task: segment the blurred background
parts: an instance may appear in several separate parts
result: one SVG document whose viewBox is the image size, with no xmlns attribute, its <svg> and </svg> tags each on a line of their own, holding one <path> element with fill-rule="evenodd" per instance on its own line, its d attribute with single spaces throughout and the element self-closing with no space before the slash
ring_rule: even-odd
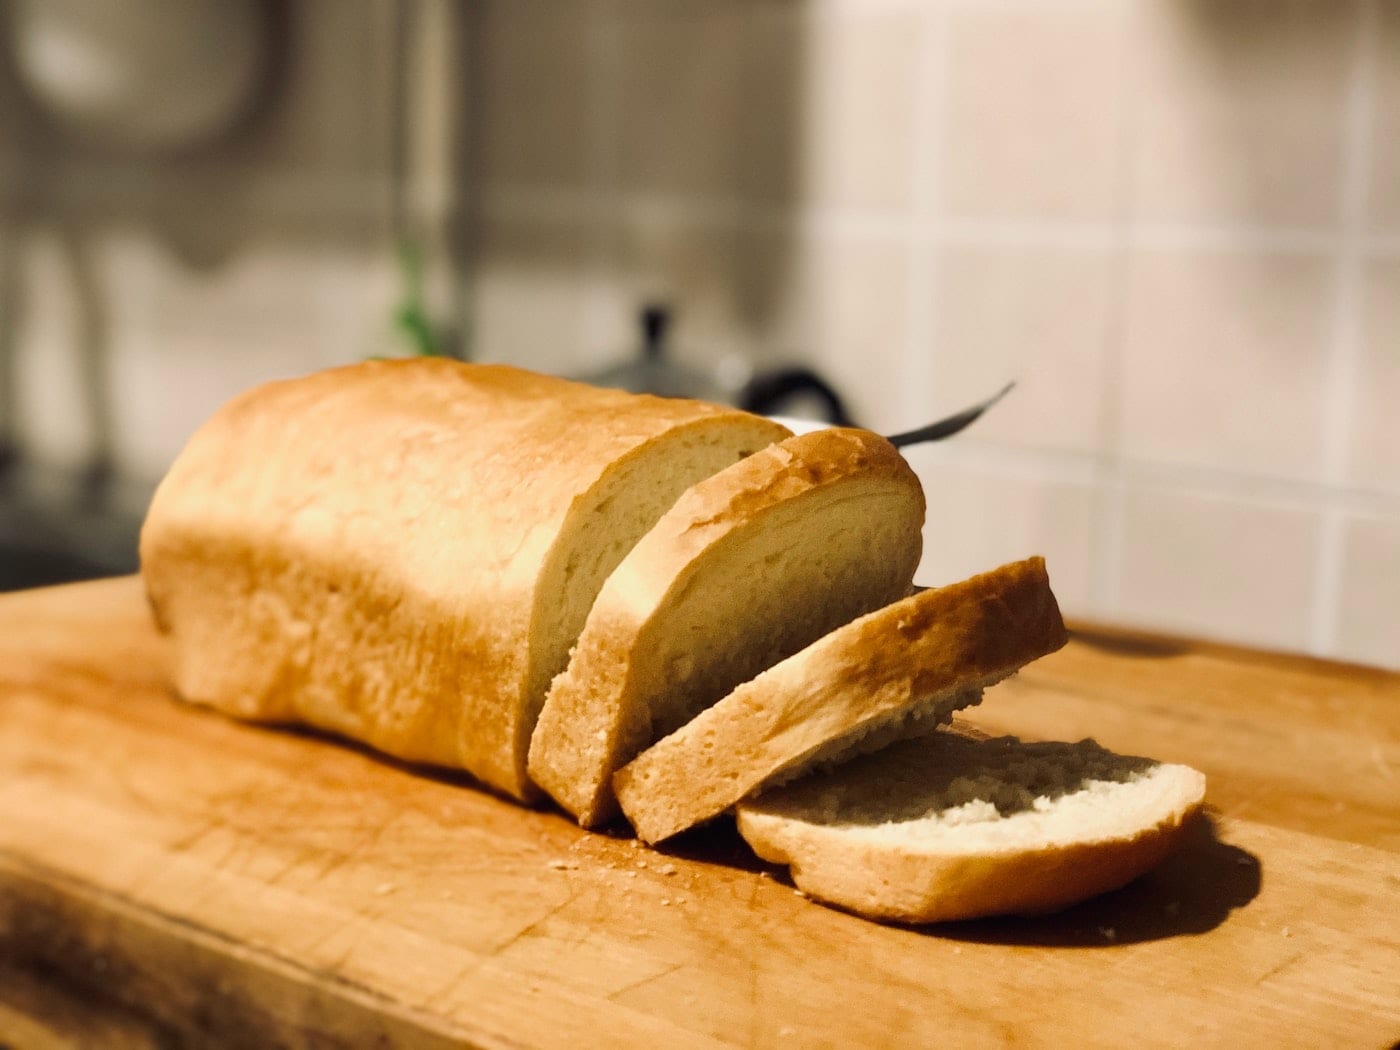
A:
<svg viewBox="0 0 1400 1050">
<path fill-rule="evenodd" d="M 436 0 L 0 0 L 0 586 L 134 568 L 134 535 L 151 489 L 191 431 L 227 398 L 254 383 L 375 355 L 433 351 L 586 377 L 637 358 L 643 307 L 667 304 L 669 359 L 727 391 L 755 372 L 800 365 L 820 374 L 861 424 L 891 433 L 960 409 L 1016 379 L 1016 391 L 965 434 L 909 452 L 931 498 L 921 583 L 936 584 L 1042 551 L 1067 614 L 1400 667 L 1400 0 L 708 0 L 499 0 L 467 4 Z"/>
</svg>

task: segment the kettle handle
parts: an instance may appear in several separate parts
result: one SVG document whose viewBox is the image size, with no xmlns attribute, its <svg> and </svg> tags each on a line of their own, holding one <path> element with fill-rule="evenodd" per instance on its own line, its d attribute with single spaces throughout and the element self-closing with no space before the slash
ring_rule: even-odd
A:
<svg viewBox="0 0 1400 1050">
<path fill-rule="evenodd" d="M 806 367 L 787 367 L 759 374 L 751 378 L 737 397 L 739 407 L 758 414 L 773 414 L 782 403 L 799 394 L 814 394 L 823 404 L 823 421 L 839 426 L 851 426 L 855 425 L 838 393 L 817 373 Z"/>
</svg>

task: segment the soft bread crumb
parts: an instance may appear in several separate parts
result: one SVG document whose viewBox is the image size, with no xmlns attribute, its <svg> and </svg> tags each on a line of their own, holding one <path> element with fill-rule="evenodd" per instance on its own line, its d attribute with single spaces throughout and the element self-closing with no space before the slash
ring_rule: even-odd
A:
<svg viewBox="0 0 1400 1050">
<path fill-rule="evenodd" d="M 1023 743 L 1014 738 L 984 739 L 944 729 L 738 806 L 739 831 L 764 860 L 789 864 L 795 885 L 815 897 L 868 916 L 911 922 L 929 922 L 996 914 L 1052 911 L 1122 885 L 1155 866 L 1177 844 L 1188 817 L 1201 807 L 1205 778 L 1192 769 L 1111 753 L 1088 740 L 1077 743 Z M 1117 932 L 1105 926 L 1100 934 L 1111 941 Z"/>
<path fill-rule="evenodd" d="M 1023 743 L 1012 738 L 973 741 L 945 731 L 930 739 L 933 750 L 912 742 L 866 758 L 831 775 L 800 783 L 790 795 L 768 795 L 773 813 L 800 813 L 804 822 L 838 827 L 854 840 L 941 842 L 958 849 L 1012 845 L 1028 838 L 1068 842 L 1084 830 L 1123 818 L 1124 786 L 1139 785 L 1139 790 L 1126 795 L 1150 800 L 1153 794 L 1150 772 L 1162 768 L 1150 760 L 1112 754 L 1089 739 L 1078 743 Z"/>
<path fill-rule="evenodd" d="M 529 766 L 532 777 L 584 826 L 596 826 L 616 813 L 612 774 L 656 740 L 679 729 L 739 685 L 845 623 L 905 595 L 918 561 L 925 504 L 918 478 L 892 445 L 868 431 L 838 429 L 805 435 L 774 446 L 691 488 L 618 565 L 592 607 L 566 670 L 551 685 L 530 749 Z"/>
<path fill-rule="evenodd" d="M 1066 634 L 1042 559 L 1029 558 L 944 588 L 922 591 L 851 622 L 754 678 L 615 774 L 614 788 L 624 811 L 642 840 L 657 842 L 715 816 L 744 799 L 819 769 L 837 766 L 860 754 L 880 751 L 897 739 L 929 734 L 960 709 L 980 702 L 982 690 L 1015 672 L 1020 666 L 1065 644 Z"/>
<path fill-rule="evenodd" d="M 951 721 L 955 711 L 980 704 L 984 686 L 992 683 L 984 683 L 976 687 L 941 693 L 923 699 L 910 706 L 860 724 L 810 753 L 802 756 L 779 771 L 764 785 L 765 789 L 780 787 L 809 774 L 829 771 L 854 758 L 879 752 L 898 740 L 920 736 L 932 732 Z"/>
</svg>

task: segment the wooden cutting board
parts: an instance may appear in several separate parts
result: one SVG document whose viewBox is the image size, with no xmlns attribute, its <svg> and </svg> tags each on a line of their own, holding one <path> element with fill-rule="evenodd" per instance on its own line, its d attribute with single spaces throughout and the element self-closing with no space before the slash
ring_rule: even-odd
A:
<svg viewBox="0 0 1400 1050">
<path fill-rule="evenodd" d="M 1400 1033 L 1400 677 L 1353 667 L 1082 628 L 1069 648 L 990 692 L 976 720 L 983 727 L 1065 739 L 1092 734 L 1112 748 L 1195 764 L 1209 775 L 1213 822 L 1162 869 L 1126 889 L 1052 918 L 987 921 L 916 930 L 881 926 L 811 903 L 746 854 L 729 825 L 694 834 L 664 856 L 621 837 L 585 834 L 554 812 L 528 812 L 449 776 L 427 774 L 315 735 L 244 726 L 173 701 L 164 687 L 162 646 L 149 625 L 138 581 L 122 579 L 0 597 L 0 1043 L 159 1045 L 277 1046 L 752 1046 L 1201 1045 L 1386 1046 Z"/>
</svg>

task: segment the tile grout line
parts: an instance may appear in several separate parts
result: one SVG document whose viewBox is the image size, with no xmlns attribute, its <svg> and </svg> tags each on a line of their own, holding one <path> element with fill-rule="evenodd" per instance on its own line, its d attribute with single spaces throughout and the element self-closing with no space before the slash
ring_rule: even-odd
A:
<svg viewBox="0 0 1400 1050">
<path fill-rule="evenodd" d="M 925 222 L 936 226 L 941 187 L 938 171 L 944 148 L 944 132 L 941 108 L 945 98 L 947 80 L 944 67 L 947 55 L 945 17 L 940 7 L 926 12 L 920 24 L 922 36 L 916 74 L 915 128 L 916 142 L 910 192 L 914 229 Z M 904 389 L 900 399 L 904 425 L 917 425 L 929 409 L 927 399 L 934 394 L 939 374 L 936 330 L 938 262 L 934 246 L 908 229 L 904 236 L 909 264 L 907 279 L 906 334 L 903 358 Z"/>
<path fill-rule="evenodd" d="M 927 0 L 809 0 L 821 14 L 919 10 L 928 8 Z M 962 9 L 995 10 L 1021 12 L 1041 6 L 1041 0 L 942 0 L 941 6 L 954 10 Z M 1058 0 L 1056 7 L 1060 9 L 1093 11 L 1102 10 L 1115 4 L 1119 0 Z"/>
<path fill-rule="evenodd" d="M 1323 457 L 1325 481 L 1334 489 L 1345 484 L 1348 464 L 1349 422 L 1353 413 L 1361 335 L 1359 327 L 1364 275 L 1364 248 L 1362 242 L 1369 189 L 1369 170 L 1373 151 L 1372 128 L 1375 106 L 1375 49 L 1378 30 L 1376 0 L 1360 0 L 1352 54 L 1352 67 L 1345 105 L 1345 152 L 1339 204 L 1341 224 L 1336 266 L 1335 299 L 1327 343 L 1323 397 Z M 1318 654 L 1332 652 L 1337 645 L 1345 556 L 1345 514 L 1338 500 L 1330 498 L 1323 500 L 1312 580 L 1313 592 L 1308 634 L 1309 650 Z"/>
<path fill-rule="evenodd" d="M 617 158 L 620 152 L 621 102 L 620 58 L 621 46 L 621 11 L 616 0 L 593 0 L 599 17 L 588 25 L 589 71 L 596 80 L 589 97 L 588 126 L 588 191 L 579 197 L 588 206 L 578 210 L 587 226 L 588 257 L 585 281 L 587 288 L 584 344 L 595 349 L 606 342 L 608 332 L 609 280 L 616 277 L 615 235 L 622 202 Z"/>
<path fill-rule="evenodd" d="M 622 199 L 614 192 L 605 195 L 599 188 L 555 187 L 506 188 L 496 185 L 483 190 L 486 214 L 505 219 L 526 217 L 594 221 L 620 209 L 646 218 L 650 223 L 696 229 L 751 229 L 880 240 L 900 240 L 912 236 L 936 244 L 1077 247 L 1089 250 L 1111 249 L 1117 244 L 1119 219 L 1104 221 L 1013 219 L 986 216 L 919 215 L 910 210 L 824 208 L 817 211 L 750 203 L 735 197 L 711 197 L 642 192 Z M 1336 255 L 1353 248 L 1366 258 L 1400 259 L 1400 231 L 1357 230 L 1351 239 L 1339 231 L 1309 228 L 1145 222 L 1133 223 L 1133 244 L 1149 250 L 1198 250 L 1273 255 Z M 290 209 L 300 197 L 290 192 L 283 203 Z"/>
<path fill-rule="evenodd" d="M 1120 457 L 1114 479 L 1124 485 L 1172 489 L 1183 493 L 1294 510 L 1316 510 L 1321 502 L 1332 499 L 1343 513 L 1400 515 L 1400 492 L 1362 487 L 1333 487 L 1321 482 L 1235 473 L 1229 470 Z M 1040 477 L 1059 484 L 1093 485 L 1100 476 L 1101 454 L 981 443 L 970 440 L 945 445 L 941 453 L 950 465 L 983 470 L 1007 476 Z"/>
<path fill-rule="evenodd" d="M 1132 157 L 1140 86 L 1129 60 L 1135 37 L 1131 10 L 1122 15 L 1120 57 L 1123 91 L 1118 117 L 1114 220 L 1108 250 L 1115 263 L 1110 270 L 1108 311 L 1104 322 L 1100 433 L 1094 464 L 1094 561 L 1091 568 L 1090 601 L 1094 614 L 1110 618 L 1120 612 L 1123 559 L 1126 540 L 1127 487 L 1123 461 L 1123 381 L 1126 369 L 1127 300 L 1130 287 L 1131 258 L 1136 230 L 1133 207 Z"/>
</svg>

